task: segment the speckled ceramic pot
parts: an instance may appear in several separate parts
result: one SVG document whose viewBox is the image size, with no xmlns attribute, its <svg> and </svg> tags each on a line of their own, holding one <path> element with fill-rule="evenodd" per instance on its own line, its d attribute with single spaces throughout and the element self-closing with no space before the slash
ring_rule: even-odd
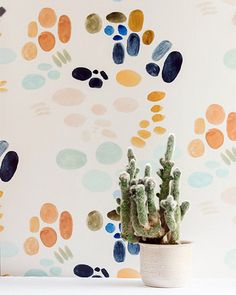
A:
<svg viewBox="0 0 236 295">
<path fill-rule="evenodd" d="M 192 242 L 183 241 L 178 245 L 163 245 L 149 244 L 141 243 L 140 260 L 140 271 L 142 279 L 145 285 L 153 287 L 161 287 L 166 288 L 183 287 L 189 281 L 191 277 L 192 261 Z"/>
</svg>

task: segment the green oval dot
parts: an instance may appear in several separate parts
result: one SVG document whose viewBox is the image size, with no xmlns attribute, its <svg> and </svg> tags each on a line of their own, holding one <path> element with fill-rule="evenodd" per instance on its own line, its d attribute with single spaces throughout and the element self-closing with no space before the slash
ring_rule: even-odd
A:
<svg viewBox="0 0 236 295">
<path fill-rule="evenodd" d="M 78 150 L 72 149 L 64 149 L 59 152 L 57 156 L 56 161 L 59 167 L 63 169 L 69 170 L 78 169 L 84 166 L 87 162 L 87 158 L 86 154 Z"/>
</svg>

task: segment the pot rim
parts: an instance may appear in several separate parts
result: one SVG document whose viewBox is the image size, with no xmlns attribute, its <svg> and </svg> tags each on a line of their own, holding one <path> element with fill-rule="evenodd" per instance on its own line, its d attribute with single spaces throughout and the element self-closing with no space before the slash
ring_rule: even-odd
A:
<svg viewBox="0 0 236 295">
<path fill-rule="evenodd" d="M 168 248 L 181 247 L 187 247 L 192 246 L 193 242 L 191 241 L 182 240 L 181 242 L 180 240 L 180 244 L 154 244 L 142 242 L 139 242 L 139 244 L 143 247 L 162 248 L 165 248 L 170 247 Z"/>
</svg>

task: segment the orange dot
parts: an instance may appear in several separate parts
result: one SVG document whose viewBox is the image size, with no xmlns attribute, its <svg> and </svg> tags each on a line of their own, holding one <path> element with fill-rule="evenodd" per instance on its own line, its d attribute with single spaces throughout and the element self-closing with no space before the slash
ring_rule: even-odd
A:
<svg viewBox="0 0 236 295">
<path fill-rule="evenodd" d="M 165 116 L 161 114 L 157 114 L 153 116 L 152 117 L 153 122 L 159 122 L 164 120 L 165 118 Z"/>
<path fill-rule="evenodd" d="M 38 18 L 40 25 L 45 28 L 49 28 L 55 25 L 57 17 L 56 18 L 56 14 L 54 10 L 50 8 L 43 8 L 40 12 Z"/>
<path fill-rule="evenodd" d="M 50 32 L 43 32 L 39 35 L 38 40 L 39 44 L 42 49 L 47 52 L 50 51 L 54 48 L 55 44 L 55 39 L 54 35 Z"/>
<path fill-rule="evenodd" d="M 164 92 L 158 91 L 154 91 L 150 93 L 149 92 L 147 99 L 150 101 L 154 102 L 159 101 L 163 99 L 164 99 L 166 94 Z"/>
<path fill-rule="evenodd" d="M 152 112 L 157 113 L 155 112 L 160 112 L 163 108 L 159 105 L 156 105 L 152 107 L 151 110 Z"/>
<path fill-rule="evenodd" d="M 25 44 L 22 49 L 22 55 L 24 59 L 30 61 L 28 60 L 32 60 L 36 58 L 37 56 L 37 49 L 36 45 L 32 42 L 29 42 Z"/>
<path fill-rule="evenodd" d="M 222 145 L 224 142 L 224 136 L 222 132 L 218 129 L 214 128 L 209 130 L 208 130 L 206 134 L 206 140 L 209 146 L 213 149 L 217 149 L 222 146 Z"/>
<path fill-rule="evenodd" d="M 145 141 L 138 137 L 132 137 L 131 139 L 131 143 L 135 146 L 139 148 L 143 148 L 145 145 L 146 144 Z"/>
<path fill-rule="evenodd" d="M 150 30 L 148 30 L 144 32 L 142 38 L 142 40 L 145 45 L 149 45 L 153 42 L 155 35 L 154 31 Z"/>
<path fill-rule="evenodd" d="M 47 247 L 51 247 L 56 244 L 57 239 L 57 235 L 54 229 L 49 227 L 46 227 L 42 229 L 40 233 L 40 238 L 43 244 Z"/>
<path fill-rule="evenodd" d="M 204 153 L 205 152 L 205 148 L 203 142 L 199 139 L 193 139 L 195 140 L 191 141 L 188 147 L 188 151 L 191 156 L 197 158 L 197 157 L 201 157 Z"/>
<path fill-rule="evenodd" d="M 3 197 L 4 192 L 2 191 L 0 191 L 0 198 Z"/>
<path fill-rule="evenodd" d="M 150 124 L 150 122 L 146 120 L 142 120 L 141 122 L 140 120 L 139 126 L 142 128 L 147 128 Z"/>
<path fill-rule="evenodd" d="M 231 112 L 228 116 L 227 121 L 227 134 L 230 140 L 235 141 L 236 141 L 236 114 L 235 112 Z"/>
<path fill-rule="evenodd" d="M 53 204 L 49 203 L 45 203 L 41 208 L 40 212 L 40 216 L 42 220 L 46 223 L 52 224 L 53 223 L 57 220 L 58 216 L 58 212 L 56 206 Z"/>
<path fill-rule="evenodd" d="M 158 126 L 156 127 L 155 127 L 153 131 L 157 134 L 160 135 L 164 134 L 166 132 L 166 128 L 165 128 Z"/>
<path fill-rule="evenodd" d="M 24 249 L 26 253 L 26 254 L 30 255 L 34 255 L 38 253 L 39 249 L 39 244 L 37 239 L 33 237 L 31 237 L 27 239 L 24 244 Z"/>
<path fill-rule="evenodd" d="M 136 32 L 140 32 L 142 29 L 144 21 L 144 15 L 142 11 L 140 10 L 133 10 L 130 14 L 128 24 L 131 31 Z"/>
<path fill-rule="evenodd" d="M 0 225 L 0 232 L 4 231 L 4 226 Z"/>
<path fill-rule="evenodd" d="M 150 137 L 151 136 L 151 132 L 144 130 L 140 130 L 139 129 L 138 134 L 141 138 L 146 139 Z"/>
<path fill-rule="evenodd" d="M 203 134 L 205 131 L 205 120 L 202 118 L 197 118 L 195 121 L 194 126 L 194 130 L 195 134 Z"/>
<path fill-rule="evenodd" d="M 33 217 L 31 218 L 29 224 L 30 222 L 30 232 L 35 233 L 39 231 L 40 221 L 39 223 L 39 218 L 37 217 Z"/>
<path fill-rule="evenodd" d="M 120 270 L 119 270 L 117 274 L 117 278 L 140 278 L 140 276 L 139 272 L 134 269 L 130 268 L 124 268 Z"/>
<path fill-rule="evenodd" d="M 37 36 L 38 32 L 38 26 L 36 22 L 34 21 L 33 21 L 29 23 L 28 26 L 28 37 L 31 37 L 32 38 Z"/>
<path fill-rule="evenodd" d="M 206 112 L 206 117 L 209 122 L 209 123 L 214 124 L 220 124 L 224 121 L 225 117 L 225 113 L 223 107 L 217 104 L 213 104 L 209 106 Z"/>
<path fill-rule="evenodd" d="M 60 16 L 58 24 L 58 34 L 59 38 L 62 43 L 66 43 L 70 40 L 71 34 L 71 22 L 69 17 L 65 15 L 61 15 L 63 16 Z"/>
<path fill-rule="evenodd" d="M 65 211 L 61 213 L 60 218 L 59 224 L 60 232 L 62 238 L 67 240 L 68 239 L 71 237 L 73 229 L 73 224 L 72 217 L 70 213 L 66 211 Z"/>
</svg>

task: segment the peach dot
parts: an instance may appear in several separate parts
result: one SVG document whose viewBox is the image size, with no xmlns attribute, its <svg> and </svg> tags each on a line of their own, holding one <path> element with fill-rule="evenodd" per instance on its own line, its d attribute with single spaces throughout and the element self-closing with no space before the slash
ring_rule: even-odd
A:
<svg viewBox="0 0 236 295">
<path fill-rule="evenodd" d="M 147 128 L 150 124 L 150 122 L 146 120 L 142 120 L 141 122 L 140 120 L 139 126 L 142 128 Z"/>
<path fill-rule="evenodd" d="M 33 21 L 29 23 L 28 26 L 28 37 L 29 37 L 33 38 L 37 36 L 38 32 L 38 26 L 36 22 L 34 21 Z"/>
<path fill-rule="evenodd" d="M 30 61 L 28 60 L 32 60 L 36 58 L 37 56 L 37 49 L 36 45 L 32 42 L 29 42 L 25 44 L 22 49 L 22 55 L 24 59 Z"/>
<path fill-rule="evenodd" d="M 139 129 L 138 134 L 141 138 L 146 139 L 150 137 L 151 137 L 151 132 L 144 130 L 140 130 Z"/>
<path fill-rule="evenodd" d="M 135 146 L 139 148 L 143 148 L 145 145 L 146 144 L 145 141 L 138 137 L 132 137 L 131 139 L 131 143 Z"/>
<path fill-rule="evenodd" d="M 80 114 L 69 114 L 64 120 L 65 124 L 71 127 L 79 127 L 83 126 L 86 121 L 86 117 Z"/>
<path fill-rule="evenodd" d="M 163 108 L 159 105 L 154 105 L 151 109 L 152 112 L 157 113 L 155 112 L 160 112 Z"/>
<path fill-rule="evenodd" d="M 158 126 L 156 127 L 155 127 L 153 131 L 157 134 L 160 135 L 164 134 L 166 132 L 166 128 L 165 128 Z"/>
<path fill-rule="evenodd" d="M 52 224 L 53 223 L 57 220 L 58 216 L 58 212 L 56 206 L 53 204 L 49 203 L 45 203 L 41 208 L 40 212 L 40 216 L 42 220 L 46 223 Z"/>
<path fill-rule="evenodd" d="M 40 221 L 39 223 L 39 218 L 35 216 L 31 218 L 29 223 L 30 227 L 30 232 L 35 233 L 39 231 Z"/>
<path fill-rule="evenodd" d="M 117 278 L 140 278 L 140 276 L 139 272 L 134 269 L 130 268 L 124 268 L 120 270 L 119 270 L 117 274 Z"/>
<path fill-rule="evenodd" d="M 107 108 L 103 105 L 101 104 L 97 104 L 95 105 L 91 108 L 92 112 L 96 115 L 103 115 L 107 112 Z"/>
<path fill-rule="evenodd" d="M 61 237 L 66 240 L 69 239 L 70 239 L 71 236 L 73 231 L 73 222 L 71 214 L 67 211 L 65 211 L 61 213 L 60 217 L 59 226 Z"/>
<path fill-rule="evenodd" d="M 0 225 L 0 232 L 4 231 L 4 226 Z"/>
<path fill-rule="evenodd" d="M 191 156 L 197 158 L 197 157 L 201 157 L 204 153 L 205 152 L 205 148 L 203 142 L 199 139 L 195 139 L 191 141 L 188 147 L 188 151 Z"/>
<path fill-rule="evenodd" d="M 213 129 L 209 129 L 206 134 L 206 140 L 209 146 L 213 149 L 217 149 L 223 145 L 224 141 L 224 136 L 222 132 L 218 129 L 214 128 Z"/>
<path fill-rule="evenodd" d="M 203 134 L 205 131 L 205 120 L 202 118 L 197 118 L 195 121 L 194 126 L 194 130 L 195 134 Z"/>
<path fill-rule="evenodd" d="M 230 112 L 232 113 L 229 113 L 227 120 L 227 134 L 230 140 L 235 141 L 236 141 L 236 113 L 234 112 Z"/>
<path fill-rule="evenodd" d="M 51 247 L 56 244 L 57 238 L 57 234 L 54 229 L 49 227 L 46 227 L 42 229 L 40 233 L 40 238 L 43 244 L 47 247 Z"/>
<path fill-rule="evenodd" d="M 47 31 L 43 32 L 38 36 L 38 41 L 40 46 L 43 50 L 47 52 L 52 50 L 54 48 L 55 44 L 56 40 L 55 42 L 55 38 L 54 35 L 50 32 L 45 32 Z"/>
<path fill-rule="evenodd" d="M 113 105 L 116 110 L 120 112 L 127 113 L 134 112 L 138 107 L 139 106 L 138 101 L 132 98 L 121 97 L 123 98 L 119 98 L 114 101 Z"/>
<path fill-rule="evenodd" d="M 116 138 L 117 137 L 116 133 L 108 129 L 103 129 L 102 131 L 102 135 L 108 138 Z"/>
<path fill-rule="evenodd" d="M 149 92 L 147 99 L 150 101 L 154 102 L 159 101 L 165 98 L 166 94 L 164 92 L 158 91 L 154 91 L 150 93 Z"/>
<path fill-rule="evenodd" d="M 159 122 L 164 120 L 165 116 L 160 114 L 157 114 L 153 116 L 152 117 L 153 122 Z"/>
<path fill-rule="evenodd" d="M 26 253 L 26 254 L 30 255 L 34 255 L 38 253 L 39 249 L 39 244 L 37 239 L 33 237 L 29 237 L 25 242 L 24 245 L 24 249 Z"/>
<path fill-rule="evenodd" d="M 225 112 L 222 106 L 217 104 L 213 104 L 209 106 L 206 112 L 206 117 L 209 123 L 219 125 L 217 124 L 221 124 L 224 121 L 225 117 Z"/>
<path fill-rule="evenodd" d="M 38 18 L 40 25 L 45 28 L 49 28 L 55 25 L 57 17 L 55 11 L 51 8 L 43 8 L 40 12 Z"/>
</svg>

